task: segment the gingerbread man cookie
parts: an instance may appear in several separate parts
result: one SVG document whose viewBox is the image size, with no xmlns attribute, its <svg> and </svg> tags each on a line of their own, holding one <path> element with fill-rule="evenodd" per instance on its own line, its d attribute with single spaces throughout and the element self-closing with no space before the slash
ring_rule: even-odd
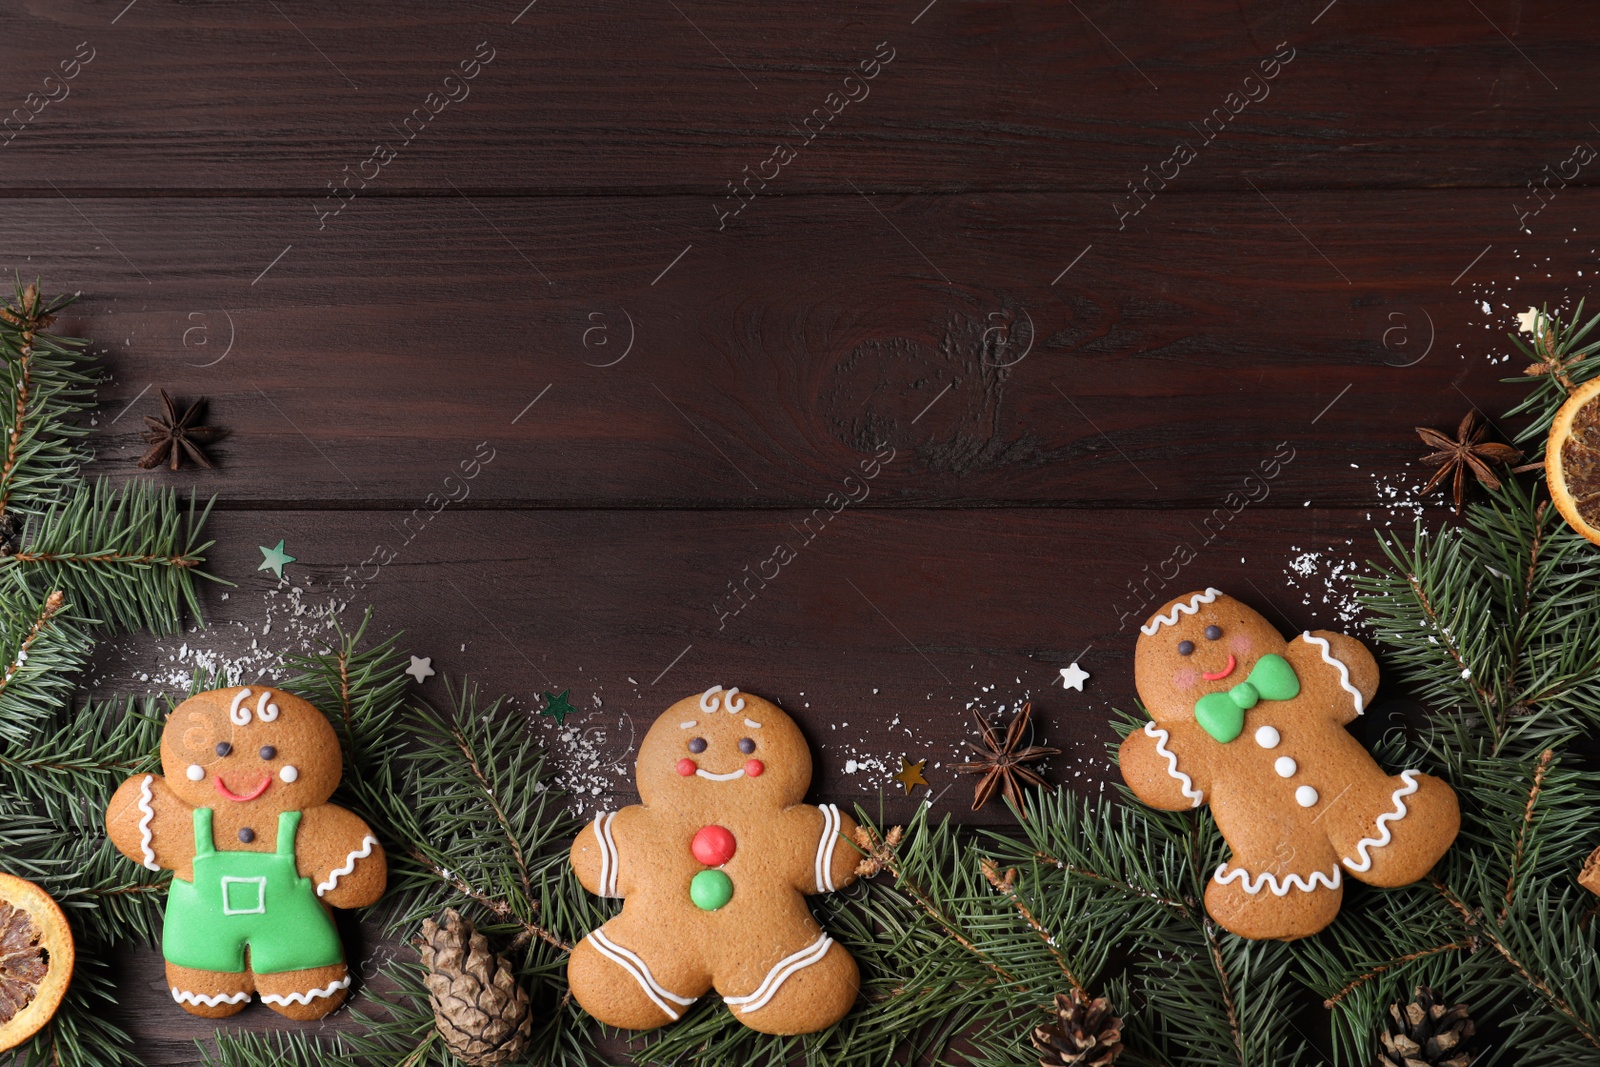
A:
<svg viewBox="0 0 1600 1067">
<path fill-rule="evenodd" d="M 859 981 L 855 960 L 823 931 L 806 905 L 805 895 L 832 891 L 854 882 L 859 854 L 847 843 L 857 824 L 834 806 L 801 804 L 811 779 L 811 756 L 800 730 L 780 708 L 755 696 L 718 686 L 678 702 L 657 719 L 640 745 L 636 772 L 641 804 L 602 814 L 581 832 L 571 848 L 571 861 L 584 888 L 600 896 L 625 898 L 622 912 L 583 939 L 572 952 L 567 972 L 572 993 L 587 1012 L 609 1025 L 629 1029 L 650 1029 L 678 1019 L 699 997 L 714 988 L 738 1020 L 756 1031 L 781 1035 L 817 1032 L 844 1017 L 856 999 Z"/>
<path fill-rule="evenodd" d="M 253 686 L 206 691 L 181 702 L 169 715 L 161 737 L 162 774 L 139 774 L 123 782 L 109 803 L 105 819 L 110 838 L 121 853 L 151 870 L 173 870 L 162 939 L 168 986 L 175 1001 L 192 1014 L 218 1019 L 242 1010 L 254 993 L 281 1015 L 300 1020 L 318 1019 L 342 1004 L 351 981 L 330 908 L 367 906 L 379 900 L 386 883 L 385 853 L 367 825 L 355 814 L 327 802 L 341 778 L 342 760 L 338 737 L 320 710 L 284 690 Z"/>
<path fill-rule="evenodd" d="M 1366 708 L 1378 686 L 1378 667 L 1365 645 L 1348 635 L 1310 630 L 1287 642 L 1260 614 L 1215 588 L 1170 600 L 1142 627 L 1135 658 L 1136 688 L 1153 720 L 1127 737 L 1119 749 L 1122 776 L 1142 801 L 1165 810 L 1183 810 L 1207 803 L 1233 854 L 1215 870 L 1205 893 L 1207 911 L 1223 927 L 1246 938 L 1291 940 L 1322 931 L 1339 913 L 1344 873 L 1375 886 L 1398 886 L 1420 879 L 1452 844 L 1460 824 L 1457 798 L 1446 782 L 1412 769 L 1389 777 L 1345 727 Z"/>
</svg>

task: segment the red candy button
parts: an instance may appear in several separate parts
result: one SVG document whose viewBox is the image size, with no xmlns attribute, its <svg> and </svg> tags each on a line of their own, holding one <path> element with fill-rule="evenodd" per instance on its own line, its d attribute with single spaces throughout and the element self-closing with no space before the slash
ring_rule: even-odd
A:
<svg viewBox="0 0 1600 1067">
<path fill-rule="evenodd" d="M 700 829 L 691 841 L 691 850 L 696 860 L 708 867 L 720 867 L 732 858 L 736 850 L 736 842 L 733 834 L 725 828 L 718 825 L 709 825 Z"/>
<path fill-rule="evenodd" d="M 760 776 L 764 770 L 764 765 L 760 760 L 752 759 L 746 762 L 744 769 L 746 776 L 751 778 Z"/>
<path fill-rule="evenodd" d="M 693 776 L 696 772 L 698 768 L 697 764 L 694 760 L 687 758 L 682 758 L 677 762 L 676 767 L 677 773 L 681 776 Z"/>
</svg>

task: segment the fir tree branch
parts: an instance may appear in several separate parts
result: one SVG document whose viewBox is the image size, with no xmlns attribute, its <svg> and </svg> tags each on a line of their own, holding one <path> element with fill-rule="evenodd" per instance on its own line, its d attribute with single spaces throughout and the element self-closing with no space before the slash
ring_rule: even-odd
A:
<svg viewBox="0 0 1600 1067">
<path fill-rule="evenodd" d="M 1332 1009 L 1358 988 L 1397 967 L 1433 956 L 1452 951 L 1471 950 L 1476 947 L 1476 940 L 1470 939 L 1466 941 L 1458 941 L 1421 950 L 1404 955 L 1372 968 L 1348 982 L 1344 987 L 1323 1001 L 1324 1008 Z"/>
<path fill-rule="evenodd" d="M 185 615 L 201 618 L 195 582 L 198 577 L 230 585 L 203 569 L 204 554 L 213 542 L 199 539 L 212 505 L 202 508 L 191 498 L 186 517 L 174 492 L 142 482 L 128 482 L 119 491 L 103 478 L 53 505 L 30 526 L 28 544 L 21 551 L 0 557 L 0 571 L 21 588 L 66 589 L 85 614 L 121 630 L 147 629 L 159 633 L 176 632 Z"/>
<path fill-rule="evenodd" d="M 522 928 L 518 938 L 536 937 L 562 952 L 570 954 L 573 945 L 540 925 L 520 917 L 507 901 L 489 896 L 473 888 L 462 879 L 434 863 L 420 850 L 413 848 L 409 851 L 413 859 L 463 896 L 473 900 L 503 920 Z M 530 892 L 527 902 L 534 911 L 538 910 L 537 900 Z M 514 944 L 513 948 L 521 946 Z"/>
<path fill-rule="evenodd" d="M 1070 864 L 1048 853 L 1034 849 L 1031 854 L 1037 859 L 1073 876 L 1090 879 L 1132 895 L 1165 905 L 1187 915 L 1189 910 L 1187 905 L 1182 901 L 1169 898 L 1122 880 L 1114 878 L 1082 866 Z"/>
<path fill-rule="evenodd" d="M 1600 1048 L 1600 1034 L 1568 1003 L 1555 993 L 1547 981 L 1535 975 L 1510 949 L 1496 931 L 1483 925 L 1476 914 L 1469 908 L 1437 877 L 1429 876 L 1429 882 L 1440 895 L 1457 913 L 1465 925 L 1478 933 L 1482 940 L 1491 946 L 1532 990 L 1547 1004 L 1564 1018 L 1569 1025 L 1593 1047 Z"/>
<path fill-rule="evenodd" d="M 1405 576 L 1410 585 L 1413 597 L 1439 637 L 1439 643 L 1454 661 L 1463 679 L 1468 680 L 1481 705 L 1486 709 L 1494 709 L 1498 705 L 1495 697 L 1478 682 L 1476 675 L 1456 644 L 1447 627 L 1442 624 L 1440 616 L 1429 594 L 1415 573 L 1409 573 Z M 1500 720 L 1492 718 L 1497 741 L 1502 733 Z"/>
<path fill-rule="evenodd" d="M 898 889 L 905 894 L 954 941 L 1008 983 L 1017 984 L 1017 978 L 993 961 L 975 945 L 971 938 L 961 930 L 955 919 L 938 906 L 923 888 L 906 875 L 899 861 L 898 849 L 890 845 L 875 831 L 863 826 L 857 829 L 857 844 L 869 859 L 892 876 Z"/>
<path fill-rule="evenodd" d="M 1222 1001 L 1225 1008 L 1228 1024 L 1241 1067 L 1250 1067 L 1232 988 L 1232 982 L 1225 964 L 1214 924 L 1208 917 L 1202 923 L 1212 963 L 1219 985 Z"/>
<path fill-rule="evenodd" d="M 998 867 L 992 859 L 984 856 L 980 861 L 980 867 L 984 877 L 994 889 L 1008 899 L 1019 914 L 1036 933 L 1072 987 L 1081 994 L 1088 996 L 1088 992 L 1069 966 L 1066 960 L 1056 946 L 1055 936 L 1043 926 L 1022 900 L 1015 889 L 1016 870 L 1010 870 L 1004 878 L 999 874 Z"/>
<path fill-rule="evenodd" d="M 0 390 L 11 393 L 0 417 L 6 445 L 0 460 L 0 522 L 14 514 L 35 515 L 77 487 L 78 472 L 87 455 L 79 441 L 89 430 L 76 422 L 92 405 L 98 376 L 87 369 L 95 362 L 81 339 L 59 337 L 43 332 L 75 297 L 67 296 L 44 301 L 36 283 L 23 287 L 19 278 L 15 286 L 15 304 L 0 310 Z"/>
<path fill-rule="evenodd" d="M 1503 904 L 1499 913 L 1499 920 L 1504 923 L 1514 897 L 1517 877 L 1520 872 L 1528 834 L 1533 821 L 1535 806 L 1542 790 L 1545 777 L 1555 756 L 1554 749 L 1545 749 L 1535 767 L 1533 777 L 1507 876 Z"/>
<path fill-rule="evenodd" d="M 526 899 L 532 904 L 536 899 L 528 869 L 528 865 L 521 846 L 493 786 L 485 775 L 475 752 L 459 728 L 452 725 L 450 732 L 451 739 L 464 759 L 492 812 L 514 860 Z M 554 944 L 562 944 L 557 939 Z"/>
</svg>

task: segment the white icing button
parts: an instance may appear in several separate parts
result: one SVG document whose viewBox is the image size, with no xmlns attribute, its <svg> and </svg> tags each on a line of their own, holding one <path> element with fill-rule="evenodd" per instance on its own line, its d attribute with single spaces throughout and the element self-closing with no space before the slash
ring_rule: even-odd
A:
<svg viewBox="0 0 1600 1067">
<path fill-rule="evenodd" d="M 197 764 L 192 764 L 187 767 L 186 775 L 189 780 L 197 782 L 203 779 L 205 774 L 204 768 Z"/>
<path fill-rule="evenodd" d="M 1300 786 L 1295 793 L 1295 799 L 1300 806 L 1308 808 L 1316 804 L 1319 798 L 1316 790 L 1310 786 Z"/>
<path fill-rule="evenodd" d="M 1279 777 L 1288 778 L 1294 775 L 1297 770 L 1297 765 L 1295 760 L 1288 756 L 1278 757 L 1274 764 L 1274 768 Z"/>
<path fill-rule="evenodd" d="M 280 778 L 286 783 L 292 783 L 296 781 L 298 777 L 298 769 L 292 765 L 285 765 L 279 772 Z"/>
<path fill-rule="evenodd" d="M 1280 742 L 1281 738 L 1278 730 L 1270 725 L 1264 725 L 1255 732 L 1255 740 L 1260 747 L 1267 749 L 1275 748 Z"/>
</svg>

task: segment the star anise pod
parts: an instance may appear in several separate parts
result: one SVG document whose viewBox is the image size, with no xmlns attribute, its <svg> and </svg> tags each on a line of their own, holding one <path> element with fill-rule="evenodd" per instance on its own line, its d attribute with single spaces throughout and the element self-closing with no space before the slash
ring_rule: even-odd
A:
<svg viewBox="0 0 1600 1067">
<path fill-rule="evenodd" d="M 1470 410 L 1462 420 L 1454 440 L 1431 428 L 1416 427 L 1415 431 L 1424 443 L 1437 450 L 1422 458 L 1422 462 L 1435 465 L 1439 468 L 1422 489 L 1424 495 L 1439 487 L 1447 478 L 1451 479 L 1451 495 L 1454 506 L 1458 513 L 1462 505 L 1466 475 L 1470 472 L 1482 486 L 1491 490 L 1500 488 L 1501 481 L 1490 464 L 1511 464 L 1522 458 L 1522 451 L 1503 443 L 1485 440 L 1489 432 L 1489 426 L 1479 423 L 1477 413 Z"/>
<path fill-rule="evenodd" d="M 160 392 L 165 417 L 143 416 L 148 427 L 143 436 L 150 447 L 137 463 L 139 467 L 149 469 L 169 460 L 171 470 L 176 471 L 180 469 L 182 459 L 185 455 L 203 467 L 210 468 L 216 466 L 203 451 L 203 446 L 220 438 L 225 432 L 214 427 L 193 425 L 203 411 L 204 399 L 197 400 L 180 414 L 170 397 L 163 388 Z"/>
<path fill-rule="evenodd" d="M 967 743 L 979 757 L 956 768 L 957 773 L 970 773 L 983 775 L 975 786 L 972 810 L 976 811 L 985 805 L 998 789 L 1016 809 L 1020 817 L 1025 818 L 1019 781 L 1048 788 L 1048 782 L 1026 764 L 1047 756 L 1059 754 L 1059 749 L 1037 746 L 1019 748 L 1028 728 L 1031 715 L 1031 703 L 1024 703 L 1020 711 L 1005 728 L 1003 735 L 974 710 L 974 715 L 980 726 L 983 746 Z"/>
</svg>

